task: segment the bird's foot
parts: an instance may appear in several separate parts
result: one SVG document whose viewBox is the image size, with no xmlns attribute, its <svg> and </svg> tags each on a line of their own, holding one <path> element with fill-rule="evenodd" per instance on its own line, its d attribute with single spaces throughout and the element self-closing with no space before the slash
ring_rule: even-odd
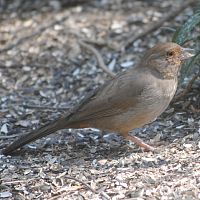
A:
<svg viewBox="0 0 200 200">
<path fill-rule="evenodd" d="M 129 135 L 125 138 L 133 142 L 139 146 L 143 148 L 147 151 L 151 151 L 154 152 L 157 150 L 155 148 L 147 144 L 139 138 L 135 136 L 131 136 Z"/>
</svg>

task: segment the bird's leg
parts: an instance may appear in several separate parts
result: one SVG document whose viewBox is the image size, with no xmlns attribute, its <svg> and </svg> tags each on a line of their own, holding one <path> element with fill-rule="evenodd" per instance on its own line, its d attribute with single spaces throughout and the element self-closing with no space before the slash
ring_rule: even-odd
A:
<svg viewBox="0 0 200 200">
<path fill-rule="evenodd" d="M 141 139 L 135 136 L 132 136 L 128 135 L 127 134 L 126 139 L 131 141 L 134 142 L 134 143 L 148 151 L 156 151 L 154 150 L 156 149 L 142 141 Z"/>
</svg>

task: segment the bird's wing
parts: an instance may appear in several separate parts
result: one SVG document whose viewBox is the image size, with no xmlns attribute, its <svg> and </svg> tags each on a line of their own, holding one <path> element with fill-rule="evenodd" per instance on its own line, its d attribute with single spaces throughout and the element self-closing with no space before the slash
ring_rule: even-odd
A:
<svg viewBox="0 0 200 200">
<path fill-rule="evenodd" d="M 71 115 L 69 121 L 73 123 L 87 120 L 94 119 L 116 115 L 122 113 L 131 108 L 137 105 L 140 96 L 146 85 L 145 82 L 145 78 L 143 77 L 143 73 L 139 73 L 132 71 L 128 70 L 120 74 L 105 84 L 92 94 L 85 98 L 85 99 L 74 111 Z"/>
</svg>

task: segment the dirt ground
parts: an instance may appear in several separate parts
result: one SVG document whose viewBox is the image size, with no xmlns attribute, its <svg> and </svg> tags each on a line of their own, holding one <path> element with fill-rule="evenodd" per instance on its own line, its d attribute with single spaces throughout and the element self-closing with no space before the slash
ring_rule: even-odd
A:
<svg viewBox="0 0 200 200">
<path fill-rule="evenodd" d="M 89 92 L 106 81 L 110 77 L 100 67 L 94 54 L 80 44 L 80 40 L 86 42 L 97 49 L 110 70 L 116 73 L 134 65 L 142 58 L 143 52 L 158 42 L 171 41 L 173 31 L 192 15 L 194 8 L 189 7 L 181 12 L 177 17 L 165 22 L 161 27 L 139 39 L 127 46 L 126 41 L 132 36 L 143 32 L 145 28 L 151 26 L 169 13 L 173 9 L 182 5 L 182 0 L 170 0 L 166 1 L 158 0 L 139 0 L 135 1 L 127 0 L 81 0 L 77 1 L 57 0 L 46 1 L 0 0 L 0 117 L 0 150 L 18 137 L 58 117 L 75 105 Z M 133 132 L 146 142 L 157 146 L 158 153 L 146 152 L 113 133 L 106 133 L 103 138 L 100 131 L 95 129 L 73 130 L 64 130 L 30 144 L 12 156 L 5 156 L 0 154 L 0 199 L 39 199 L 43 200 L 64 199 L 100 199 L 169 200 L 192 200 L 200 199 L 200 80 L 197 79 L 190 92 L 176 102 L 171 103 L 170 107 L 155 122 Z M 178 92 L 183 89 L 189 79 L 186 79 L 179 87 Z M 189 46 L 194 47 L 193 42 Z"/>
</svg>

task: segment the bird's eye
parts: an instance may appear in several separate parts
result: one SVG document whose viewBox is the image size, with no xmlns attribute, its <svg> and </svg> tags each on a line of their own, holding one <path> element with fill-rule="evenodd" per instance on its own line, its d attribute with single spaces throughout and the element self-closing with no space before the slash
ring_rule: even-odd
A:
<svg viewBox="0 0 200 200">
<path fill-rule="evenodd" d="M 168 54 L 167 55 L 170 57 L 174 56 L 175 52 L 174 51 L 170 51 L 166 53 Z"/>
</svg>

